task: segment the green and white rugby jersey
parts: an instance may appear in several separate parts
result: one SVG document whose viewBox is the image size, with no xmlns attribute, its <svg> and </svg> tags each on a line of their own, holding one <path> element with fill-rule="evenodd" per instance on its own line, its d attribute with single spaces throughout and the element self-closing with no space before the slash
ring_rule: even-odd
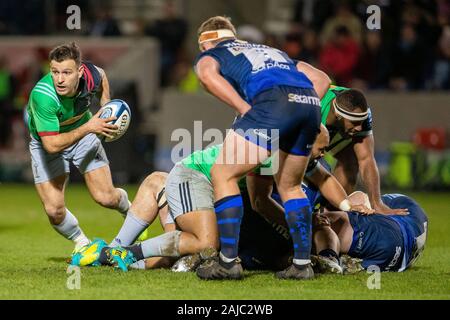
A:
<svg viewBox="0 0 450 320">
<path fill-rule="evenodd" d="M 28 127 L 31 135 L 38 140 L 43 136 L 54 135 L 71 131 L 86 123 L 93 116 L 89 109 L 91 99 L 98 91 L 101 84 L 101 76 L 95 65 L 88 63 L 84 63 L 84 73 L 80 81 L 80 92 L 74 97 L 67 97 L 59 96 L 55 89 L 52 78 L 50 73 L 44 76 L 35 86 L 32 90 L 29 99 L 27 107 L 28 119 Z"/>
<path fill-rule="evenodd" d="M 182 160 L 181 159 L 181 163 L 186 167 L 193 170 L 200 172 L 205 175 L 205 177 L 211 182 L 211 170 L 219 155 L 222 148 L 222 144 L 218 144 L 203 150 L 196 151 L 191 154 Z M 262 164 L 257 167 L 254 171 L 255 174 L 261 174 L 261 168 L 270 168 L 272 164 L 271 161 L 271 157 Z M 245 177 L 239 180 L 239 186 L 241 190 L 246 189 L 246 181 Z"/>
<path fill-rule="evenodd" d="M 327 118 L 331 110 L 332 106 L 332 102 L 340 93 L 344 91 L 349 90 L 349 88 L 331 85 L 329 89 L 325 95 L 321 100 L 321 120 L 322 124 L 326 126 L 329 132 L 330 138 L 330 143 L 326 150 L 330 155 L 334 156 L 345 148 L 352 143 L 353 139 L 361 138 L 372 134 L 372 115 L 369 107 L 369 117 L 363 121 L 362 126 L 362 131 L 356 134 L 354 138 L 350 138 L 346 136 L 335 127 L 326 125 Z"/>
</svg>

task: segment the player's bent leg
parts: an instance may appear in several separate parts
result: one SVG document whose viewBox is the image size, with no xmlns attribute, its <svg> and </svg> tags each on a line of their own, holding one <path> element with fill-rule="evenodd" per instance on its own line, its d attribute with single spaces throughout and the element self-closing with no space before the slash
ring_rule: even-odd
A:
<svg viewBox="0 0 450 320">
<path fill-rule="evenodd" d="M 46 182 L 35 184 L 36 188 L 44 207 L 46 213 L 53 228 L 60 234 L 67 239 L 73 241 L 75 245 L 75 252 L 76 252 L 90 243 L 89 239 L 85 235 L 79 226 L 78 220 L 76 218 L 65 206 L 64 195 L 65 187 L 67 179 L 67 175 L 63 175 Z"/>
<path fill-rule="evenodd" d="M 253 169 L 259 164 L 268 158 L 269 152 L 256 144 L 247 140 L 242 136 L 234 131 L 230 131 L 225 140 L 223 146 L 211 171 L 211 177 L 214 188 L 214 196 L 216 200 L 221 199 L 227 196 L 240 193 L 240 192 L 237 182 L 240 178 Z"/>
<path fill-rule="evenodd" d="M 150 257 L 178 257 L 184 255 L 198 253 L 204 249 L 213 248 L 218 248 L 217 231 L 217 227 L 214 213 L 210 210 L 185 213 L 176 219 L 178 225 L 183 231 L 176 230 L 167 232 L 159 236 L 147 240 L 137 245 L 130 247 L 125 247 L 124 250 L 116 249 L 120 256 L 116 259 L 119 265 L 126 265 L 127 268 L 129 264 Z M 128 262 L 120 261 L 120 258 L 131 256 Z M 113 258 L 115 258 L 116 253 L 112 253 Z M 124 251 L 130 252 L 124 254 Z"/>
<path fill-rule="evenodd" d="M 168 174 L 165 172 L 154 172 L 147 176 L 140 186 L 130 208 L 130 209 L 136 216 L 150 224 L 154 221 L 158 214 L 158 209 L 161 204 L 157 202 L 162 200 L 157 198 L 164 191 L 166 179 Z"/>
<path fill-rule="evenodd" d="M 242 199 L 238 185 L 238 180 L 264 160 L 269 156 L 269 152 L 265 149 L 252 142 L 247 141 L 244 137 L 233 131 L 232 130 L 226 138 L 221 151 L 211 171 L 211 175 L 214 192 L 215 203 L 214 205 L 219 229 L 221 253 L 217 262 L 212 261 L 208 266 L 197 270 L 198 276 L 203 279 L 208 279 L 208 275 L 213 279 L 227 278 L 234 279 L 240 279 L 242 276 L 242 268 L 237 261 L 240 225 L 243 214 L 243 206 Z M 235 272 L 227 275 L 226 270 Z"/>
<path fill-rule="evenodd" d="M 65 187 L 67 180 L 67 175 L 63 175 L 46 182 L 40 183 L 35 185 L 36 188 L 47 215 L 51 224 L 54 225 L 60 224 L 65 218 L 65 208 L 64 195 Z"/>
<path fill-rule="evenodd" d="M 125 220 L 119 232 L 110 245 L 110 247 L 123 246 L 128 246 L 134 243 L 141 233 L 145 231 L 150 224 L 156 219 L 160 207 L 158 203 L 158 198 L 161 192 L 163 192 L 166 180 L 167 174 L 163 172 L 154 172 L 147 177 L 140 186 L 137 194 L 128 212 Z"/>
<path fill-rule="evenodd" d="M 315 227 L 313 234 L 314 248 L 315 247 L 317 255 L 311 257 L 312 262 L 314 271 L 320 273 L 327 273 L 342 274 L 343 270 L 341 266 L 338 254 L 340 251 L 339 247 L 340 247 L 339 239 L 335 232 L 331 228 L 330 226 L 323 226 L 319 227 Z"/>
<path fill-rule="evenodd" d="M 309 156 L 301 156 L 288 154 L 280 150 L 280 169 L 274 177 L 282 200 L 284 204 L 285 214 L 294 246 L 294 257 L 292 265 L 283 271 L 276 273 L 277 277 L 283 279 L 310 279 L 314 277 L 314 273 L 311 266 L 310 253 L 311 255 L 312 237 L 311 231 L 312 225 L 312 208 L 304 192 L 298 187 L 301 183 L 309 160 Z"/>
<path fill-rule="evenodd" d="M 122 189 L 114 187 L 112 181 L 109 165 L 105 165 L 101 167 L 84 173 L 84 177 L 86 184 L 93 199 L 99 204 L 104 207 L 118 210 L 121 214 L 126 214 L 130 206 L 127 193 Z"/>
<path fill-rule="evenodd" d="M 177 224 L 182 231 L 179 246 L 179 252 L 182 257 L 176 261 L 172 268 L 172 271 L 177 272 L 184 272 L 195 271 L 200 264 L 207 259 L 217 255 L 217 251 L 219 247 L 217 224 L 214 210 L 210 209 L 187 213 L 176 218 Z"/>
<path fill-rule="evenodd" d="M 169 257 L 151 257 L 144 260 L 137 261 L 136 263 L 130 265 L 129 268 L 132 269 L 144 270 L 151 269 L 160 269 L 160 268 L 164 269 L 171 268 L 177 260 L 177 258 Z M 171 232 L 177 230 L 175 223 L 171 219 L 168 223 L 167 215 L 168 213 L 167 206 L 164 206 L 159 213 L 161 224 L 165 232 Z M 160 207 L 161 205 L 164 203 L 160 203 Z"/>
<path fill-rule="evenodd" d="M 205 249 L 211 248 L 218 249 L 219 247 L 217 222 L 214 211 L 210 210 L 204 210 L 200 211 L 192 212 L 177 217 L 176 222 L 179 227 L 182 231 L 180 239 L 179 248 L 180 255 L 195 253 L 197 253 Z"/>
</svg>

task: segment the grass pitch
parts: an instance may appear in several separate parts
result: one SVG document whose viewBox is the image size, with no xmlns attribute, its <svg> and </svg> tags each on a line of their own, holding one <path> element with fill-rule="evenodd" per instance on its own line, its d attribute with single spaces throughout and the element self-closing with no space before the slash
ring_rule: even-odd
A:
<svg viewBox="0 0 450 320">
<path fill-rule="evenodd" d="M 79 290 L 68 290 L 67 285 L 68 276 L 66 260 L 73 248 L 72 243 L 64 239 L 51 228 L 33 186 L 0 184 L 0 299 L 216 299 L 371 299 L 450 299 L 450 193 L 416 193 L 410 194 L 423 206 L 429 217 L 429 235 L 424 254 L 415 267 L 403 273 L 382 273 L 381 278 L 381 289 L 368 290 L 367 283 L 370 274 L 362 273 L 352 276 L 322 275 L 311 281 L 304 282 L 276 280 L 271 272 L 246 272 L 245 280 L 237 282 L 222 281 L 216 282 L 205 282 L 198 279 L 194 273 L 178 274 L 165 270 L 121 272 L 107 267 L 81 269 L 81 286 Z M 123 220 L 117 212 L 105 209 L 95 204 L 83 185 L 69 185 L 66 194 L 66 205 L 77 217 L 85 233 L 90 237 L 101 237 L 109 241 L 118 231 Z M 160 225 L 155 223 L 152 231 L 154 236 L 161 232 Z M 129 186 L 128 190 L 132 199 L 136 191 L 136 186 Z"/>
</svg>

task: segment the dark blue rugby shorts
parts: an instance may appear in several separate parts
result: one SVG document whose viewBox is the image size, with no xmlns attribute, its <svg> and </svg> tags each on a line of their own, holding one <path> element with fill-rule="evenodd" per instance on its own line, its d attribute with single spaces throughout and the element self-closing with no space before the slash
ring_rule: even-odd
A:
<svg viewBox="0 0 450 320">
<path fill-rule="evenodd" d="M 234 123 L 233 128 L 235 132 L 243 136 L 248 140 L 270 151 L 275 151 L 277 145 L 283 151 L 290 154 L 304 156 L 308 156 L 315 141 L 317 135 L 320 131 L 321 114 L 320 113 L 320 100 L 313 89 L 307 89 L 284 86 L 277 86 L 260 93 L 252 100 L 252 109 Z"/>
</svg>

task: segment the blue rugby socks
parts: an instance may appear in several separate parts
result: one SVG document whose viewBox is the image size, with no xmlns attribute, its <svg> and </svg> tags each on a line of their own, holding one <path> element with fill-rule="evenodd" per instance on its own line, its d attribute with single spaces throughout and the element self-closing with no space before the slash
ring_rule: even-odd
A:
<svg viewBox="0 0 450 320">
<path fill-rule="evenodd" d="M 215 210 L 219 231 L 221 251 L 220 254 L 220 262 L 222 266 L 229 268 L 233 266 L 235 260 L 238 256 L 238 247 L 240 228 L 243 215 L 243 203 L 241 195 L 230 196 L 223 198 L 215 203 Z"/>
<path fill-rule="evenodd" d="M 308 198 L 301 198 L 299 199 L 295 199 L 289 200 L 284 204 L 286 221 L 287 221 L 294 246 L 294 258 L 293 262 L 296 267 L 301 267 L 311 263 L 310 256 L 312 241 L 312 212 Z"/>
</svg>

